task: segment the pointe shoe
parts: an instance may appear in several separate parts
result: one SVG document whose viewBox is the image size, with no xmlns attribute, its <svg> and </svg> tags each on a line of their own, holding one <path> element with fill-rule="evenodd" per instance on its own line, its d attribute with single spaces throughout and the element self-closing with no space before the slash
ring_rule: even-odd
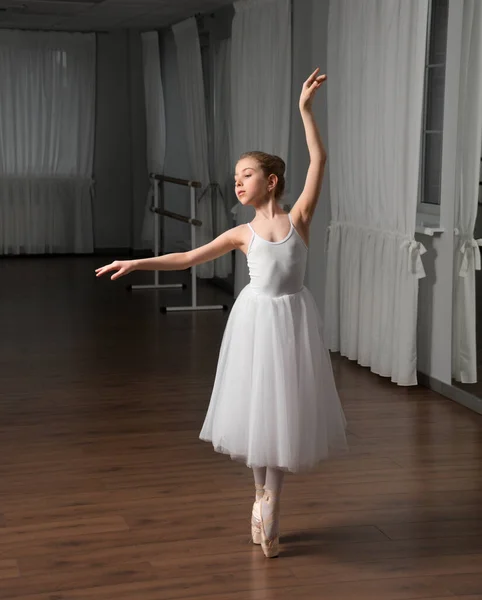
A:
<svg viewBox="0 0 482 600">
<path fill-rule="evenodd" d="M 260 545 L 261 543 L 261 527 L 260 510 L 259 501 L 256 500 L 253 505 L 251 520 L 251 535 L 253 544 Z"/>
<path fill-rule="evenodd" d="M 253 505 L 251 520 L 251 536 L 253 544 L 261 545 L 261 530 L 260 507 L 260 497 L 258 500 L 258 494 L 264 491 L 262 485 L 256 483 L 256 493 L 257 497 Z"/>
<path fill-rule="evenodd" d="M 266 495 L 260 500 L 260 514 L 261 536 L 261 544 L 263 552 L 267 558 L 276 558 L 279 554 L 279 532 L 277 532 L 275 536 L 268 538 L 266 534 L 266 525 L 269 524 L 275 523 L 279 525 L 279 506 L 267 520 L 263 519 L 262 505 L 266 503 L 266 496 L 273 498 L 273 495 L 267 491 Z"/>
</svg>

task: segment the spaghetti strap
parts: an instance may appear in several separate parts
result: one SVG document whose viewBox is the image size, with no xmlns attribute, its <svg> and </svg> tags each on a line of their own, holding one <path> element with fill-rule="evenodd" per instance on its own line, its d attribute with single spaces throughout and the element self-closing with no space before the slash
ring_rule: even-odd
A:
<svg viewBox="0 0 482 600">
<path fill-rule="evenodd" d="M 246 254 L 247 255 L 249 255 L 250 251 L 256 236 L 256 234 L 253 228 L 250 223 L 247 223 L 247 224 L 251 231 L 252 232 L 251 237 Z"/>
</svg>

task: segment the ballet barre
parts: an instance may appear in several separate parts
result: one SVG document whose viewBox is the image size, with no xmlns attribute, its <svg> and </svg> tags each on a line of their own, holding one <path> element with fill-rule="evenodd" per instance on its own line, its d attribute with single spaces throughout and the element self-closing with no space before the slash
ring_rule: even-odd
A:
<svg viewBox="0 0 482 600">
<path fill-rule="evenodd" d="M 196 196 L 196 189 L 201 188 L 202 184 L 196 181 L 186 180 L 162 175 L 155 173 L 151 173 L 150 178 L 154 183 L 155 189 L 161 187 L 162 189 L 162 197 L 164 197 L 164 189 L 163 185 L 165 182 L 188 187 L 190 191 L 190 215 L 188 216 L 173 212 L 160 207 L 155 194 L 155 200 L 151 210 L 157 219 L 170 218 L 184 222 L 190 226 L 191 240 L 191 249 L 196 249 L 196 228 L 203 225 L 202 221 L 196 218 L 196 209 L 197 205 Z M 191 268 L 191 304 L 187 306 L 161 306 L 160 311 L 164 313 L 178 311 L 195 311 L 218 310 L 228 310 L 228 305 L 199 305 L 197 295 L 197 269 L 195 264 Z M 206 188 L 202 195 L 206 192 L 208 188 Z M 210 183 L 208 187 L 213 186 Z M 157 194 L 158 201 L 159 194 Z"/>
<path fill-rule="evenodd" d="M 153 212 L 162 216 L 166 216 L 173 219 L 190 224 L 197 226 L 202 226 L 202 221 L 181 215 L 164 209 L 164 210 L 151 206 L 150 208 L 151 212 Z"/>
</svg>

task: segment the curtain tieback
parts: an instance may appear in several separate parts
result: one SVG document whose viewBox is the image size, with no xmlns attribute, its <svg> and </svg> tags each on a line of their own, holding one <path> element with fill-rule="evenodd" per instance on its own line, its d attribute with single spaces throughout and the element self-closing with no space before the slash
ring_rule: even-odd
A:
<svg viewBox="0 0 482 600">
<path fill-rule="evenodd" d="M 426 249 L 422 243 L 412 239 L 405 239 L 401 245 L 401 249 L 408 249 L 408 269 L 409 273 L 413 274 L 419 279 L 424 278 L 426 275 L 422 261 L 421 256 L 426 253 Z"/>
<path fill-rule="evenodd" d="M 461 266 L 459 272 L 459 276 L 466 277 L 468 273 L 469 269 L 469 264 L 470 256 L 472 255 L 474 267 L 475 270 L 481 270 L 481 257 L 480 253 L 479 246 L 482 246 L 482 239 L 476 239 L 472 238 L 464 241 L 460 248 L 460 252 L 461 252 L 463 256 Z"/>
</svg>

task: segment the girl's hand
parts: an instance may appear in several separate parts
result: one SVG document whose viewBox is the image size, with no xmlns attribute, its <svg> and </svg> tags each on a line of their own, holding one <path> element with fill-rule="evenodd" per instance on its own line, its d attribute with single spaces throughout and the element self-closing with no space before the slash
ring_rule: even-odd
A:
<svg viewBox="0 0 482 600">
<path fill-rule="evenodd" d="M 130 260 L 128 261 L 115 261 L 110 264 L 97 269 L 96 270 L 96 276 L 99 277 L 110 271 L 118 271 L 111 276 L 111 280 L 117 279 L 135 270 L 135 261 Z"/>
<path fill-rule="evenodd" d="M 316 92 L 327 79 L 327 75 L 323 75 L 317 76 L 320 70 L 318 67 L 309 77 L 304 83 L 303 86 L 299 102 L 300 111 L 304 111 L 311 110 L 313 99 Z"/>
</svg>

